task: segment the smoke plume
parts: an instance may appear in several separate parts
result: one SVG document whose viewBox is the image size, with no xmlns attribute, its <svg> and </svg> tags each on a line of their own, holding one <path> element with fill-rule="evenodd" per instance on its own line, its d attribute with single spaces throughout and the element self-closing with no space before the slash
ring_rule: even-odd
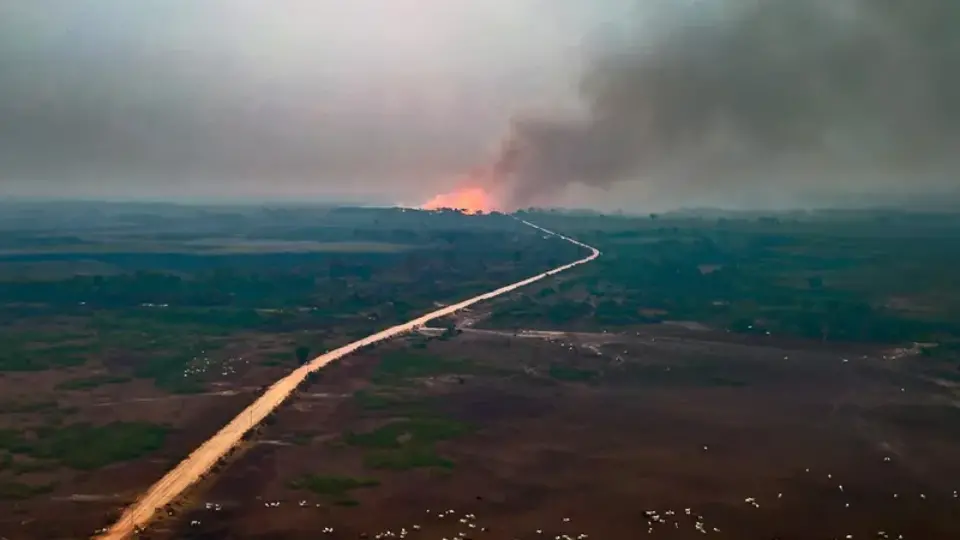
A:
<svg viewBox="0 0 960 540">
<path fill-rule="evenodd" d="M 754 189 L 864 192 L 955 187 L 960 141 L 960 2 L 953 0 L 717 0 L 710 2 L 682 2 L 654 25 L 656 32 L 645 31 L 600 51 L 581 82 L 586 115 L 580 118 L 522 118 L 514 120 L 495 166 L 511 196 L 511 206 L 523 206 L 574 182 L 606 188 L 620 181 L 644 181 L 655 191 L 685 194 L 737 196 Z"/>
</svg>

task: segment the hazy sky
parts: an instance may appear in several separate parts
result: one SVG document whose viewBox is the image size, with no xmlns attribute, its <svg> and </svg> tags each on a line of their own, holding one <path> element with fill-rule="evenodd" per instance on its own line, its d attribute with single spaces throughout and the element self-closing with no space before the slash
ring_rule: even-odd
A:
<svg viewBox="0 0 960 540">
<path fill-rule="evenodd" d="M 451 177 L 488 160 L 516 110 L 570 103 L 576 91 L 581 38 L 587 30 L 617 18 L 616 0 L 598 11 L 592 1 L 508 0 L 204 0 L 72 0 L 61 2 L 0 0 L 0 193 L 149 195 L 262 193 L 272 195 L 377 194 L 418 200 L 437 186 L 449 185 Z"/>
<path fill-rule="evenodd" d="M 960 16 L 955 0 L 463 0 L 72 0 L 66 1 L 0 0 L 0 195 L 28 195 L 185 198 L 332 197 L 415 203 L 455 184 L 458 174 L 494 162 L 505 139 L 521 150 L 506 189 L 516 201 L 635 207 L 701 203 L 776 205 L 845 193 L 948 189 L 957 185 L 958 84 Z"/>
</svg>

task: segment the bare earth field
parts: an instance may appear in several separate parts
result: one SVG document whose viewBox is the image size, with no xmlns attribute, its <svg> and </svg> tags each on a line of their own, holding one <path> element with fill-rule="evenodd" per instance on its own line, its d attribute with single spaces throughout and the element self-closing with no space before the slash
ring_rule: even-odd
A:
<svg viewBox="0 0 960 540">
<path fill-rule="evenodd" d="M 0 500 L 0 538 L 83 538 L 105 524 L 116 513 L 258 396 L 264 385 L 282 377 L 295 363 L 288 336 L 237 335 L 232 345 L 212 351 L 196 351 L 196 357 L 186 365 L 183 379 L 203 381 L 206 390 L 186 393 L 171 393 L 158 388 L 150 379 L 108 376 L 143 360 L 135 355 L 103 354 L 101 358 L 79 366 L 53 370 L 4 373 L 0 378 L 3 414 L 0 431 L 56 430 L 63 426 L 89 425 L 95 428 L 122 425 L 165 426 L 169 431 L 156 451 L 143 458 L 136 454 L 106 465 L 87 461 L 120 446 L 120 441 L 108 440 L 87 453 L 75 446 L 95 442 L 85 438 L 55 442 L 47 459 L 30 459 L 18 454 L 0 468 L 5 485 L 30 486 L 38 492 L 34 495 L 5 492 Z"/>
<path fill-rule="evenodd" d="M 218 475 L 211 476 L 142 536 L 149 538 L 455 538 L 527 539 L 548 538 L 674 538 L 783 539 L 888 538 L 948 539 L 960 537 L 960 411 L 957 391 L 945 383 L 913 375 L 912 357 L 870 347 L 837 347 L 660 325 L 625 334 L 512 334 L 468 329 L 454 338 L 407 338 L 346 359 L 324 370 L 319 380 L 277 412 Z M 72 502 L 47 511 L 89 515 L 91 502 Z"/>
</svg>

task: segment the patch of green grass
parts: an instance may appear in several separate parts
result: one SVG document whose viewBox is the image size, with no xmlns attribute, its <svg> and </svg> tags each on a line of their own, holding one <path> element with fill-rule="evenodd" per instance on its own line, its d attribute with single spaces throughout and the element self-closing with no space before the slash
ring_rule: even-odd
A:
<svg viewBox="0 0 960 540">
<path fill-rule="evenodd" d="M 404 350 L 388 353 L 382 357 L 371 378 L 374 383 L 388 385 L 401 383 L 407 379 L 453 374 L 471 374 L 480 373 L 485 371 L 474 362 L 467 360 L 453 360 L 421 352 L 413 352 Z"/>
<path fill-rule="evenodd" d="M 81 355 L 64 355 L 52 353 L 45 351 L 22 351 L 13 350 L 4 352 L 0 357 L 0 371 L 13 372 L 20 372 L 41 371 L 64 367 L 73 367 L 82 365 L 86 362 L 87 358 Z"/>
<path fill-rule="evenodd" d="M 418 418 L 393 422 L 370 432 L 362 433 L 345 432 L 344 440 L 348 445 L 373 449 L 363 457 L 365 466 L 372 469 L 401 470 L 436 467 L 447 469 L 454 467 L 450 459 L 438 455 L 434 446 L 436 442 L 452 439 L 463 435 L 470 431 L 470 426 L 462 423 L 444 419 L 432 418 Z"/>
<path fill-rule="evenodd" d="M 78 342 L 70 341 L 78 338 L 75 334 L 21 333 L 17 334 L 0 335 L 0 371 L 17 372 L 39 371 L 83 365 L 91 354 L 99 349 L 96 343 Z"/>
<path fill-rule="evenodd" d="M 418 418 L 393 422 L 372 431 L 364 433 L 345 432 L 344 439 L 349 445 L 371 448 L 399 448 L 406 445 L 416 446 L 429 445 L 436 442 L 451 439 L 465 434 L 470 431 L 470 427 L 462 423 L 443 419 L 427 418 Z"/>
<path fill-rule="evenodd" d="M 370 452 L 364 456 L 364 464 L 367 468 L 400 471 L 421 468 L 434 468 L 451 469 L 454 465 L 453 461 L 437 454 L 434 448 L 428 447 L 410 447 L 391 450 L 385 450 Z"/>
<path fill-rule="evenodd" d="M 294 489 L 309 491 L 317 495 L 332 499 L 349 500 L 345 498 L 352 490 L 363 488 L 368 488 L 378 486 L 380 482 L 374 479 L 369 479 L 335 476 L 323 476 L 308 474 L 289 482 L 289 486 Z"/>
<path fill-rule="evenodd" d="M 117 462 L 139 458 L 161 448 L 169 431 L 169 427 L 142 422 L 115 422 L 101 426 L 87 424 L 76 424 L 59 427 L 49 427 L 35 430 L 31 433 L 22 433 L 11 430 L 0 431 L 0 446 L 13 454 L 23 454 L 36 459 L 52 460 L 73 468 L 87 470 L 96 469 Z"/>
<path fill-rule="evenodd" d="M 174 354 L 152 358 L 134 367 L 134 375 L 139 378 L 145 378 L 152 379 L 156 387 L 171 393 L 180 394 L 202 393 L 205 389 L 203 384 L 192 376 L 184 376 L 184 371 L 193 359 L 193 356 L 187 353 Z"/>
<path fill-rule="evenodd" d="M 58 390 L 86 390 L 95 388 L 106 385 L 115 384 L 122 384 L 130 381 L 131 377 L 110 375 L 96 375 L 93 376 L 68 380 L 60 383 L 54 387 Z"/>
<path fill-rule="evenodd" d="M 581 369 L 556 364 L 552 364 L 549 369 L 549 374 L 551 378 L 562 381 L 569 382 L 589 382 L 594 380 L 599 376 L 598 372 L 593 370 Z"/>
</svg>

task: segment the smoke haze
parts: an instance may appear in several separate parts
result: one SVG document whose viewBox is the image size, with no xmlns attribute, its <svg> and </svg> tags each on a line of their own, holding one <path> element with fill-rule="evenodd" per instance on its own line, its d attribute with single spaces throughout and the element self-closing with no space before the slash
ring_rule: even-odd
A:
<svg viewBox="0 0 960 540">
<path fill-rule="evenodd" d="M 607 44 L 583 78 L 586 119 L 527 118 L 515 120 L 497 167 L 507 176 L 514 206 L 540 201 L 574 181 L 604 188 L 620 182 L 638 185 L 647 198 L 676 201 L 719 201 L 766 205 L 827 199 L 840 195 L 949 191 L 960 184 L 957 154 L 960 145 L 960 4 L 953 0 L 922 0 L 908 3 L 895 0 L 719 0 L 715 2 L 689 2 L 661 13 L 657 23 L 628 36 L 627 41 Z"/>
<path fill-rule="evenodd" d="M 0 0 L 0 195 L 179 198 L 346 198 L 376 202 L 418 203 L 455 186 L 463 173 L 492 162 L 501 179 L 497 187 L 506 205 L 547 204 L 643 209 L 685 205 L 770 206 L 821 204 L 860 194 L 940 193 L 956 188 L 960 131 L 960 5 L 952 0 L 603 0 L 488 0 L 481 2 L 438 0 L 271 1 L 91 0 L 52 3 Z"/>
<path fill-rule="evenodd" d="M 584 0 L 557 7 L 545 0 L 492 0 L 481 2 L 451 2 L 447 0 L 206 0 L 72 0 L 64 2 L 0 1 L 0 194 L 208 198 L 226 196 L 318 198 L 341 196 L 374 201 L 421 200 L 455 176 L 488 158 L 511 114 L 538 100 L 553 102 L 571 99 L 579 36 L 585 21 L 603 19 L 607 15 L 584 9 Z"/>
</svg>

